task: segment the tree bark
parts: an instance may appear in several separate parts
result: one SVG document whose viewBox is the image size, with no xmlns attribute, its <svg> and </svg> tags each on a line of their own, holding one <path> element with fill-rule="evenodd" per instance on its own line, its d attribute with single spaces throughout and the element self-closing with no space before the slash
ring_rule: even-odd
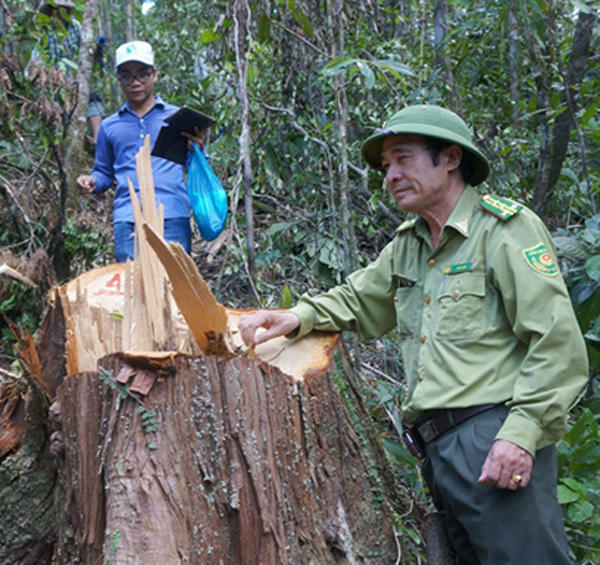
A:
<svg viewBox="0 0 600 565">
<path fill-rule="evenodd" d="M 81 172 L 81 164 L 85 162 L 85 132 L 89 102 L 90 82 L 92 76 L 94 39 L 93 28 L 93 22 L 96 12 L 98 0 L 86 0 L 86 8 L 81 27 L 81 41 L 78 58 L 78 68 L 76 81 L 77 87 L 77 101 L 71 117 L 67 134 L 67 148 L 65 162 L 65 168 L 68 185 L 68 201 L 71 205 L 79 200 L 79 192 L 74 181 Z"/>
<path fill-rule="evenodd" d="M 108 47 L 105 53 L 105 71 L 106 75 L 110 75 L 115 67 L 115 60 L 113 54 L 120 43 L 113 33 L 113 28 L 111 18 L 112 2 L 109 0 L 103 0 L 100 4 L 101 23 L 103 31 L 108 42 Z M 120 95 L 119 87 L 116 80 L 109 81 L 110 99 L 115 105 L 119 99 Z M 102 77 L 104 83 L 104 73 Z"/>
<path fill-rule="evenodd" d="M 0 562 L 4 565 L 43 565 L 51 562 L 55 538 L 56 505 L 54 495 L 57 483 L 57 470 L 49 449 L 50 444 L 47 417 L 47 400 L 38 388 L 31 387 L 25 395 L 20 394 L 15 383 L 13 390 L 2 386 L 0 400 Z"/>
<path fill-rule="evenodd" d="M 135 14 L 134 0 L 124 0 L 125 24 L 125 41 L 128 42 L 135 40 L 135 19 L 134 12 Z"/>
<path fill-rule="evenodd" d="M 511 100 L 513 107 L 511 119 L 516 122 L 519 117 L 519 103 L 520 99 L 518 55 L 519 34 L 515 0 L 510 0 L 507 7 L 508 33 L 508 42 L 509 44 L 507 56 L 508 75 L 510 80 L 509 88 Z"/>
<path fill-rule="evenodd" d="M 574 126 L 575 114 L 575 100 L 573 95 L 584 77 L 590 42 L 596 18 L 594 11 L 586 12 L 582 10 L 579 14 L 574 34 L 568 66 L 564 82 L 563 101 L 564 109 L 556 117 L 549 142 L 547 157 L 541 168 L 542 172 L 536 180 L 532 202 L 532 207 L 541 217 L 546 217 L 551 207 L 552 195 L 557 184 L 568 149 L 570 134 Z"/>
<path fill-rule="evenodd" d="M 59 546 L 70 562 L 92 563 L 102 559 L 125 564 L 169 563 L 280 564 L 289 563 L 393 563 L 396 553 L 389 495 L 393 486 L 380 449 L 368 423 L 368 415 L 355 390 L 346 384 L 341 394 L 335 381 L 347 378 L 345 355 L 339 341 L 335 344 L 343 370 L 317 371 L 301 382 L 250 358 L 178 357 L 154 373 L 158 381 L 144 402 L 145 413 L 156 412 L 158 430 L 145 431 L 139 403 L 129 397 L 119 401 L 120 390 L 113 390 L 93 372 L 69 376 L 59 392 L 64 437 L 71 437 L 64 461 L 65 505 L 75 539 L 59 539 Z M 131 361 L 113 355 L 98 361 L 103 370 L 118 375 Z"/>
<path fill-rule="evenodd" d="M 250 134 L 249 101 L 247 91 L 247 80 L 246 73 L 247 67 L 246 44 L 248 20 L 250 9 L 246 0 L 235 0 L 233 5 L 234 17 L 234 38 L 238 77 L 238 84 L 241 109 L 241 124 L 242 128 L 239 141 L 240 149 L 240 160 L 238 168 L 238 176 L 243 187 L 246 224 L 246 239 L 248 270 L 250 275 L 254 275 L 255 267 L 254 222 L 252 188 L 252 173 L 250 155 Z"/>
<path fill-rule="evenodd" d="M 342 236 L 342 242 L 344 253 L 344 278 L 355 270 L 355 264 L 358 253 L 351 212 L 352 208 L 352 198 L 349 185 L 348 166 L 348 149 L 347 145 L 348 127 L 348 106 L 345 79 L 345 72 L 333 76 L 336 106 L 336 123 L 338 131 L 339 153 L 338 177 L 341 189 L 340 194 L 340 208 L 341 221 L 339 226 Z M 344 3 L 340 0 L 329 0 L 327 9 L 332 48 L 331 54 L 332 58 L 343 57 L 345 53 L 344 35 L 346 16 L 344 12 Z"/>
<path fill-rule="evenodd" d="M 435 66 L 441 70 L 441 81 L 444 85 L 445 98 L 446 102 L 450 108 L 455 107 L 456 99 L 454 91 L 454 82 L 448 45 L 446 43 L 446 39 L 448 28 L 448 5 L 447 0 L 435 0 L 434 5 L 434 60 Z"/>
</svg>

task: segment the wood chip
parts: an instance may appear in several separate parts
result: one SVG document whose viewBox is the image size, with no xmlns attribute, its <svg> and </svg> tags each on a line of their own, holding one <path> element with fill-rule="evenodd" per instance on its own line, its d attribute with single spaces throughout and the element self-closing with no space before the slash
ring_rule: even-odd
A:
<svg viewBox="0 0 600 565">
<path fill-rule="evenodd" d="M 116 378 L 116 381 L 121 384 L 127 384 L 132 376 L 136 374 L 136 370 L 132 367 L 128 365 L 124 365 Z"/>
<path fill-rule="evenodd" d="M 157 378 L 157 374 L 153 372 L 142 370 L 138 370 L 132 383 L 129 389 L 130 393 L 131 392 L 137 393 L 143 396 L 148 395 L 154 384 Z"/>
</svg>

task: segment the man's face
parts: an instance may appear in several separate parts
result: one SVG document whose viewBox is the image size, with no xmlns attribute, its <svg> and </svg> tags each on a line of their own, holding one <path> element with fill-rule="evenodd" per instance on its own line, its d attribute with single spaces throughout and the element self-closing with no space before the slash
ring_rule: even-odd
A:
<svg viewBox="0 0 600 565">
<path fill-rule="evenodd" d="M 449 173 L 458 167 L 447 155 L 449 148 L 442 150 L 439 156 L 438 165 L 434 165 L 426 144 L 425 140 L 422 136 L 409 134 L 401 134 L 387 137 L 383 141 L 381 161 L 388 187 L 401 210 L 414 213 L 422 216 L 444 204 L 449 184 Z"/>
<path fill-rule="evenodd" d="M 123 91 L 130 103 L 139 104 L 144 102 L 153 95 L 153 89 L 157 79 L 158 73 L 156 68 L 137 62 L 128 62 L 119 66 L 117 73 L 121 87 Z"/>
</svg>

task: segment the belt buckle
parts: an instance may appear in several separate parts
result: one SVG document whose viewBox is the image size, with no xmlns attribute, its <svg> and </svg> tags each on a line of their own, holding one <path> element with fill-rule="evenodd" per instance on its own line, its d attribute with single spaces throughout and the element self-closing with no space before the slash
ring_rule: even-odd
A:
<svg viewBox="0 0 600 565">
<path fill-rule="evenodd" d="M 429 420 L 423 424 L 418 427 L 419 433 L 425 442 L 428 443 L 433 440 L 440 435 L 438 430 L 433 420 Z"/>
</svg>

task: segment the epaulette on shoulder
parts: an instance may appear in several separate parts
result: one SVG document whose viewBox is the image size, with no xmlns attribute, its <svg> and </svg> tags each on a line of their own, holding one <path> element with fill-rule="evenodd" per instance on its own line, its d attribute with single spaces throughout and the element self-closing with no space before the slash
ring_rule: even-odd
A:
<svg viewBox="0 0 600 565">
<path fill-rule="evenodd" d="M 399 234 L 405 232 L 410 229 L 414 226 L 418 219 L 419 218 L 413 218 L 405 221 L 396 228 L 396 234 Z"/>
<path fill-rule="evenodd" d="M 503 221 L 509 220 L 512 217 L 517 214 L 523 209 L 522 205 L 509 199 L 503 197 L 486 194 L 480 200 L 479 205 L 483 210 L 493 215 Z"/>
</svg>

